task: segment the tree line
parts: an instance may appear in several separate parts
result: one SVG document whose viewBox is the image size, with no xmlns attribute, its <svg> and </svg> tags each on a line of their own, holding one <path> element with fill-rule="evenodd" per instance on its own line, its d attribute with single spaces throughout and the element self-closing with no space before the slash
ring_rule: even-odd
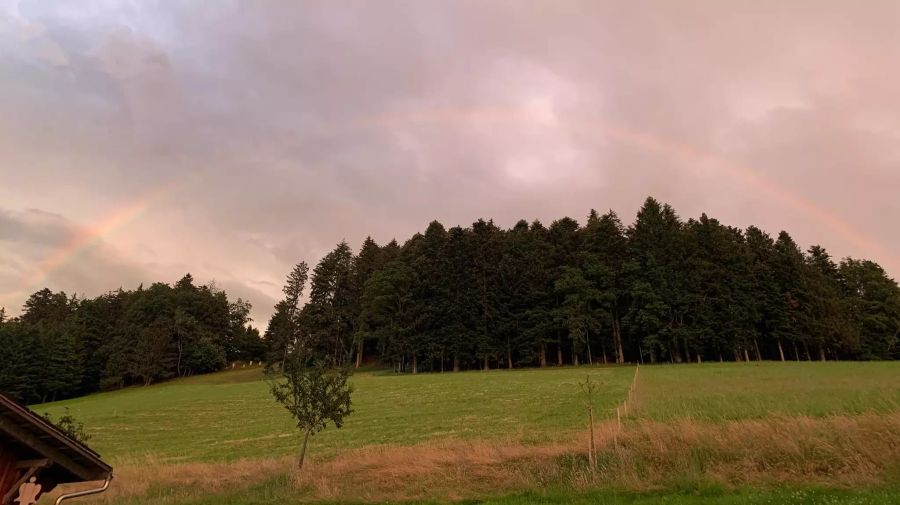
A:
<svg viewBox="0 0 900 505">
<path fill-rule="evenodd" d="M 804 251 L 783 231 L 774 238 L 755 226 L 740 230 L 703 215 L 685 221 L 669 206 L 648 198 L 627 228 L 613 211 L 600 215 L 592 210 L 583 225 L 566 216 L 549 224 L 521 221 L 505 230 L 486 219 L 448 229 L 436 221 L 401 245 L 395 240 L 380 246 L 368 237 L 357 254 L 343 241 L 310 271 L 303 261 L 292 270 L 263 337 L 250 324 L 250 303 L 231 300 L 213 285 L 196 286 L 190 273 L 171 286 L 163 283 L 86 298 L 43 289 L 28 297 L 21 316 L 10 319 L 0 310 L 0 391 L 25 402 L 40 402 L 222 369 L 230 361 L 263 359 L 282 368 L 289 355 L 298 350 L 344 366 L 376 362 L 407 372 L 524 367 L 604 362 L 675 362 L 717 360 L 897 359 L 900 355 L 900 288 L 875 261 L 846 258 L 836 263 L 820 245 Z"/>
<path fill-rule="evenodd" d="M 381 247 L 368 237 L 356 255 L 344 241 L 324 257 L 311 272 L 303 261 L 292 271 L 264 335 L 268 363 L 277 364 L 299 347 L 345 365 L 376 361 L 410 372 L 616 362 L 701 362 L 705 360 L 761 360 L 892 359 L 900 358 L 900 287 L 873 261 L 847 258 L 837 262 L 819 245 L 803 251 L 784 230 L 774 238 L 754 225 L 742 231 L 704 215 L 683 221 L 672 207 L 649 197 L 627 228 L 613 211 L 602 215 L 592 210 L 583 226 L 567 216 L 549 224 L 521 221 L 506 230 L 482 218 L 468 227 L 446 228 L 436 221 L 401 245 L 394 240 Z M 299 304 L 309 280 L 309 300 Z"/>
<path fill-rule="evenodd" d="M 9 320 L 0 308 L 0 391 L 21 401 L 31 403 L 55 400 L 136 384 L 148 385 L 159 380 L 221 370 L 231 360 L 262 359 L 265 349 L 258 330 L 249 325 L 251 304 L 241 299 L 229 301 L 226 293 L 213 285 L 197 286 L 189 273 L 172 286 L 161 282 L 129 291 L 120 289 L 90 299 L 44 289 L 32 294 L 25 303 L 22 315 Z"/>
</svg>

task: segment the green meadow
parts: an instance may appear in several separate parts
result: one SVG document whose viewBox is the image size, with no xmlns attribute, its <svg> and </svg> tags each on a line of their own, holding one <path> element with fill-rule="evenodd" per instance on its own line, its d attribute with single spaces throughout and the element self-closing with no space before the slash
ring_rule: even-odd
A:
<svg viewBox="0 0 900 505">
<path fill-rule="evenodd" d="M 900 363 L 761 363 L 641 366 L 633 406 L 618 437 L 611 436 L 616 407 L 626 398 L 636 370 L 632 365 L 407 375 L 372 370 L 353 375 L 353 413 L 342 429 L 330 428 L 312 438 L 310 474 L 298 478 L 291 466 L 299 438 L 287 413 L 270 398 L 261 369 L 242 369 L 31 407 L 57 416 L 67 410 L 86 425 L 91 445 L 116 467 L 119 475 L 110 494 L 96 500 L 129 505 L 332 503 L 442 503 L 450 501 L 504 505 L 581 503 L 710 505 L 847 503 L 881 505 L 900 501 Z M 598 420 L 599 474 L 589 474 L 583 447 L 588 423 L 579 384 L 588 375 L 601 386 L 593 404 Z M 772 432 L 772 438 L 758 441 L 763 455 L 753 455 L 755 441 L 743 439 Z"/>
<path fill-rule="evenodd" d="M 642 399 L 640 417 L 647 419 L 668 421 L 679 418 L 688 418 L 705 421 L 721 421 L 764 418 L 777 415 L 822 417 L 833 415 L 856 415 L 869 412 L 884 413 L 900 411 L 900 364 L 893 362 L 753 362 L 749 363 L 708 363 L 700 365 L 669 365 L 649 366 L 641 369 Z"/>
<path fill-rule="evenodd" d="M 332 428 L 315 435 L 310 448 L 312 454 L 329 455 L 342 450 L 376 444 L 408 445 L 439 438 L 468 439 L 512 438 L 538 444 L 567 437 L 587 426 L 579 384 L 589 375 L 601 386 L 594 400 L 598 415 L 612 417 L 617 403 L 624 397 L 633 377 L 633 367 L 608 367 L 604 368 L 573 368 L 404 375 L 381 372 L 366 372 L 353 375 L 353 413 L 340 431 Z M 110 460 L 148 456 L 168 461 L 191 462 L 291 455 L 295 452 L 298 436 L 288 413 L 272 400 L 262 370 L 255 368 L 194 377 L 148 387 L 134 388 L 33 407 L 38 412 L 57 416 L 67 409 L 88 428 L 91 446 Z"/>
</svg>

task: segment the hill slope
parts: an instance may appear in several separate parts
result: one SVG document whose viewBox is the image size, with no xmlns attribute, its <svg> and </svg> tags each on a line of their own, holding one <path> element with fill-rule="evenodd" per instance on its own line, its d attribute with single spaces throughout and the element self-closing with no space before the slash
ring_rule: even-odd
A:
<svg viewBox="0 0 900 505">
<path fill-rule="evenodd" d="M 354 412 L 342 430 L 328 429 L 311 440 L 312 462 L 299 476 L 292 470 L 298 438 L 287 413 L 270 398 L 260 369 L 238 370 L 34 407 L 57 416 L 65 407 L 86 424 L 94 447 L 116 466 L 116 485 L 103 499 L 118 504 L 274 504 L 313 501 L 367 502 L 422 500 L 488 499 L 487 503 L 581 502 L 719 504 L 782 503 L 893 503 L 900 485 L 900 363 L 765 363 L 641 366 L 635 400 L 619 431 L 614 410 L 627 395 L 635 367 L 595 367 L 410 375 L 370 372 L 354 375 Z M 602 387 L 595 401 L 597 416 L 598 467 L 592 474 L 587 463 L 586 415 L 578 384 L 589 373 Z"/>
</svg>

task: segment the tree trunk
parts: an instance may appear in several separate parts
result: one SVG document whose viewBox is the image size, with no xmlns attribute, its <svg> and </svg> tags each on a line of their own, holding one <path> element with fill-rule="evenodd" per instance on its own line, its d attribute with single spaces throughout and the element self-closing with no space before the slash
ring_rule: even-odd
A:
<svg viewBox="0 0 900 505">
<path fill-rule="evenodd" d="M 590 337 L 588 332 L 588 336 L 586 342 L 588 363 L 592 366 L 593 364 L 592 354 L 590 344 Z"/>
<path fill-rule="evenodd" d="M 306 431 L 301 448 L 300 455 L 298 463 L 298 469 L 302 470 L 305 458 L 305 454 L 307 449 L 308 440 L 310 435 L 310 430 L 306 430 Z"/>
<path fill-rule="evenodd" d="M 487 355 L 484 356 L 483 365 L 483 370 L 486 371 L 490 369 L 489 366 L 489 359 Z"/>
<path fill-rule="evenodd" d="M 670 343 L 670 356 L 673 363 L 682 363 L 682 358 L 680 352 L 678 348 L 677 342 L 674 338 Z"/>
<path fill-rule="evenodd" d="M 616 362 L 620 364 L 624 363 L 624 354 L 623 349 L 619 322 L 617 317 L 614 317 L 613 322 L 613 329 L 614 343 L 616 347 Z"/>
<path fill-rule="evenodd" d="M 454 355 L 453 360 L 453 372 L 458 372 L 460 371 L 460 367 L 459 358 L 457 355 Z"/>
<path fill-rule="evenodd" d="M 749 355 L 747 348 L 743 349 L 744 357 L 744 359 L 746 362 L 750 362 Z"/>
<path fill-rule="evenodd" d="M 761 361 L 761 355 L 758 343 L 758 339 L 754 337 L 754 344 L 756 353 L 757 361 Z"/>
<path fill-rule="evenodd" d="M 807 361 L 811 361 L 811 356 L 809 350 L 809 348 L 806 342 L 803 342 L 803 346 L 806 358 Z"/>
<path fill-rule="evenodd" d="M 590 430 L 589 453 L 589 458 L 591 466 L 592 475 L 596 468 L 596 451 L 595 444 L 594 425 L 594 421 L 593 406 L 588 407 Z"/>
<path fill-rule="evenodd" d="M 782 363 L 785 361 L 784 353 L 782 345 L 781 339 L 777 339 L 777 344 L 779 352 L 779 356 Z"/>
<path fill-rule="evenodd" d="M 547 361 L 546 346 L 542 342 L 539 355 L 540 363 L 540 367 L 546 367 L 547 365 Z"/>
<path fill-rule="evenodd" d="M 563 355 L 561 345 L 558 341 L 557 350 L 557 363 L 558 367 L 563 365 Z"/>
<path fill-rule="evenodd" d="M 413 353 L 412 372 L 413 374 L 417 374 L 418 370 L 417 369 L 417 355 Z"/>
<path fill-rule="evenodd" d="M 579 359 L 578 354 L 573 351 L 573 357 L 572 361 L 574 366 L 579 366 Z"/>
<path fill-rule="evenodd" d="M 820 361 L 824 362 L 826 361 L 826 357 L 824 347 L 820 345 L 819 348 L 819 357 Z"/>
<path fill-rule="evenodd" d="M 440 372 L 443 373 L 444 371 L 444 351 L 442 350 L 440 354 Z"/>
<path fill-rule="evenodd" d="M 698 352 L 697 356 L 697 363 L 698 365 L 702 363 L 701 356 Z"/>
<path fill-rule="evenodd" d="M 796 342 L 797 341 L 792 341 L 793 346 L 795 353 L 795 361 L 800 361 L 800 358 L 798 348 Z"/>
<path fill-rule="evenodd" d="M 356 366 L 355 366 L 357 369 L 361 367 L 363 355 L 363 351 L 364 347 L 362 338 L 360 339 L 357 350 L 356 361 Z"/>
</svg>

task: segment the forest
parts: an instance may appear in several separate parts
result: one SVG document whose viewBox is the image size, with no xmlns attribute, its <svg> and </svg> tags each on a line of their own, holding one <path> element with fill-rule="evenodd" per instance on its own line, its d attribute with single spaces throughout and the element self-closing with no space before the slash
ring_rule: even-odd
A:
<svg viewBox="0 0 900 505">
<path fill-rule="evenodd" d="M 43 289 L 30 296 L 24 305 L 22 316 L 8 320 L 0 309 L 0 392 L 24 402 L 33 403 L 55 400 L 136 384 L 148 385 L 161 380 L 222 370 L 231 360 L 259 359 L 265 353 L 258 330 L 249 325 L 250 303 L 239 299 L 230 303 L 226 294 L 213 285 L 196 286 L 189 273 L 172 286 L 160 283 L 130 291 L 120 289 L 94 298 L 80 298 Z"/>
<path fill-rule="evenodd" d="M 698 219 L 681 219 L 672 207 L 648 197 L 631 225 L 625 226 L 614 212 L 589 214 L 583 226 L 567 216 L 549 224 L 521 221 L 506 230 L 487 220 L 448 229 L 436 221 L 401 245 L 395 240 L 381 246 L 368 237 L 357 254 L 343 241 L 311 270 L 301 261 L 289 274 L 283 294 L 263 335 L 249 324 L 250 303 L 231 300 L 213 284 L 198 287 L 189 273 L 172 286 L 161 282 L 129 291 L 120 289 L 94 298 L 80 298 L 42 289 L 26 300 L 21 317 L 7 318 L 0 309 L 0 391 L 26 402 L 40 402 L 220 370 L 233 361 L 265 360 L 276 367 L 292 351 L 301 349 L 343 365 L 375 364 L 408 373 L 581 364 L 777 360 L 890 360 L 900 358 L 900 288 L 876 262 L 849 258 L 836 261 L 819 245 L 803 251 L 785 231 L 774 237 L 754 226 L 741 231 L 702 214 Z"/>
<path fill-rule="evenodd" d="M 289 275 L 284 299 L 279 303 L 264 335 L 268 361 L 275 364 L 292 349 L 305 348 L 345 364 L 377 362 L 408 372 L 633 362 L 637 363 L 770 360 L 893 359 L 900 357 L 900 288 L 874 261 L 846 258 L 837 262 L 820 245 L 803 251 L 786 231 L 774 238 L 754 225 L 742 231 L 704 215 L 696 219 L 682 220 L 672 207 L 649 197 L 642 205 L 633 223 L 626 227 L 612 210 L 602 216 L 592 210 L 583 226 L 568 216 L 550 223 L 518 221 L 510 230 L 501 229 L 490 220 L 448 229 L 436 221 L 401 245 L 394 240 L 381 247 L 369 237 L 356 255 L 344 241 L 319 262 L 310 275 L 306 263 L 300 263 Z M 298 304 L 310 276 L 308 302 Z"/>
</svg>

